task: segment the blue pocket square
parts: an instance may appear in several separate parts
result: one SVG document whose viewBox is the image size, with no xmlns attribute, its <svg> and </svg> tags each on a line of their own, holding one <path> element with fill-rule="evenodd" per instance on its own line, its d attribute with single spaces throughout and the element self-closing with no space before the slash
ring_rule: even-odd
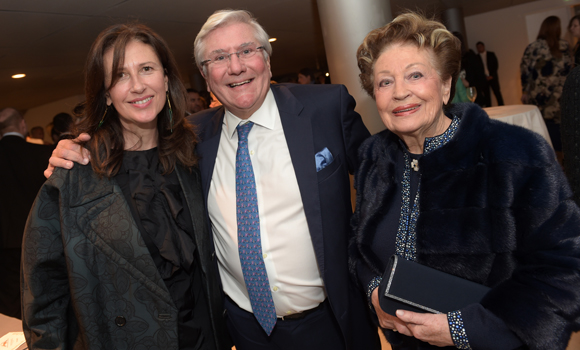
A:
<svg viewBox="0 0 580 350">
<path fill-rule="evenodd" d="M 315 156 L 316 166 L 316 171 L 318 172 L 323 169 L 334 161 L 334 159 L 330 151 L 325 147 L 322 151 L 318 152 Z"/>
</svg>

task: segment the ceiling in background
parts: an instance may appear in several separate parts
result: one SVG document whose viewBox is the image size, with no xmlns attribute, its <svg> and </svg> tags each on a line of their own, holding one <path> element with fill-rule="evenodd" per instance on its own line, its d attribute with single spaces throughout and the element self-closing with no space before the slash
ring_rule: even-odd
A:
<svg viewBox="0 0 580 350">
<path fill-rule="evenodd" d="M 271 62 L 274 77 L 292 74 L 305 67 L 326 69 L 326 59 L 315 0 L 214 0 L 210 1 L 182 0 L 0 0 L 0 89 L 0 107 L 15 107 L 21 111 L 75 95 L 83 94 L 83 66 L 90 46 L 100 31 L 112 24 L 136 20 L 151 27 L 168 42 L 176 58 L 186 85 L 192 85 L 196 75 L 196 69 L 193 63 L 192 44 L 197 33 L 209 15 L 219 8 L 239 8 L 251 11 L 270 36 L 279 39 L 272 44 L 274 53 Z M 421 9 L 428 14 L 437 13 L 447 8 L 462 7 L 465 17 L 528 2 L 533 0 L 391 0 L 392 14 L 397 14 L 403 9 Z M 12 74 L 25 73 L 28 77 L 21 79 L 11 79 Z"/>
</svg>

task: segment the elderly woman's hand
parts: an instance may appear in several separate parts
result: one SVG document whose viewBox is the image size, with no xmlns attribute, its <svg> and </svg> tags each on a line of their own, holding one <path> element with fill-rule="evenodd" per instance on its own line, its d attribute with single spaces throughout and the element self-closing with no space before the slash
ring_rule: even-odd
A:
<svg viewBox="0 0 580 350">
<path fill-rule="evenodd" d="M 452 339 L 446 314 L 429 314 L 417 313 L 409 311 L 396 310 L 397 320 L 402 321 L 406 323 L 406 327 L 398 329 L 403 334 L 414 337 L 430 344 L 441 347 L 446 346 L 455 346 Z"/>
<path fill-rule="evenodd" d="M 378 288 L 375 288 L 371 295 L 371 300 L 378 318 L 381 328 L 390 329 L 394 331 L 398 331 L 404 334 L 404 332 L 411 332 L 407 328 L 405 324 L 395 316 L 389 314 L 383 311 L 380 307 L 378 295 Z"/>
</svg>

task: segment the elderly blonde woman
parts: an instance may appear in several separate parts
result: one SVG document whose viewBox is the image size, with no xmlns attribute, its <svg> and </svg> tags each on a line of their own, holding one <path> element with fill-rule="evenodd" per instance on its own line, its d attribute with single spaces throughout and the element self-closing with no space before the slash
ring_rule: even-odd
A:
<svg viewBox="0 0 580 350">
<path fill-rule="evenodd" d="M 375 101 L 386 130 L 368 139 L 359 150 L 361 164 L 356 174 L 357 202 L 353 223 L 355 235 L 351 243 L 351 267 L 368 297 L 372 313 L 394 349 L 424 349 L 447 346 L 463 349 L 565 349 L 572 331 L 579 329 L 580 303 L 580 211 L 570 198 L 571 191 L 549 145 L 539 135 L 527 130 L 492 120 L 475 104 L 448 105 L 459 73 L 461 55 L 459 41 L 441 24 L 407 12 L 385 26 L 369 33 L 357 53 L 362 86 Z M 481 301 L 444 314 L 426 314 L 397 310 L 395 315 L 389 315 L 380 308 L 377 288 L 391 254 L 492 288 Z"/>
</svg>

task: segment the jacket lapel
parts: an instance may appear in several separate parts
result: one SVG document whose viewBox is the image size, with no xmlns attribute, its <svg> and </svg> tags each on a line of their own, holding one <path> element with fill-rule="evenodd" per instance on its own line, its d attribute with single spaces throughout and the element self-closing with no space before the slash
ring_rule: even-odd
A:
<svg viewBox="0 0 580 350">
<path fill-rule="evenodd" d="M 315 154 L 311 116 L 303 111 L 303 106 L 297 98 L 286 88 L 280 85 L 273 85 L 272 89 L 279 111 L 284 132 L 302 198 L 305 213 L 319 268 L 323 278 L 325 269 L 324 262 L 324 246 L 318 184 L 315 163 Z"/>
<path fill-rule="evenodd" d="M 203 196 L 200 184 L 200 174 L 198 168 L 192 168 L 192 174 L 180 166 L 176 166 L 176 171 L 188 205 L 194 228 L 192 236 L 197 247 L 201 263 L 212 259 L 207 254 L 212 251 L 211 242 L 207 225 L 205 219 L 205 209 Z M 207 274 L 207 268 L 206 264 L 202 263 L 201 267 L 204 273 Z"/>
<path fill-rule="evenodd" d="M 110 181 L 112 189 L 112 193 L 115 197 L 113 201 L 123 201 L 114 207 L 121 209 L 117 214 L 124 214 L 129 216 L 130 220 L 130 224 L 129 233 L 125 234 L 121 239 L 116 239 L 112 240 L 105 236 L 102 236 L 104 243 L 117 254 L 126 261 L 125 270 L 132 274 L 137 278 L 142 281 L 145 286 L 163 298 L 168 303 L 173 304 L 173 302 L 150 253 L 145 243 L 141 232 L 145 232 L 140 220 L 135 207 L 132 202 L 128 202 L 126 198 L 132 198 L 129 189 L 123 188 L 114 179 Z M 94 231 L 99 235 L 99 230 Z M 129 250 L 127 245 L 131 245 Z"/>
<path fill-rule="evenodd" d="M 203 128 L 201 135 L 200 134 L 201 140 L 197 147 L 197 152 L 200 157 L 199 167 L 200 167 L 204 201 L 207 200 L 210 185 L 219 145 L 220 138 L 225 110 L 223 107 L 217 110 L 211 119 Z"/>
</svg>

